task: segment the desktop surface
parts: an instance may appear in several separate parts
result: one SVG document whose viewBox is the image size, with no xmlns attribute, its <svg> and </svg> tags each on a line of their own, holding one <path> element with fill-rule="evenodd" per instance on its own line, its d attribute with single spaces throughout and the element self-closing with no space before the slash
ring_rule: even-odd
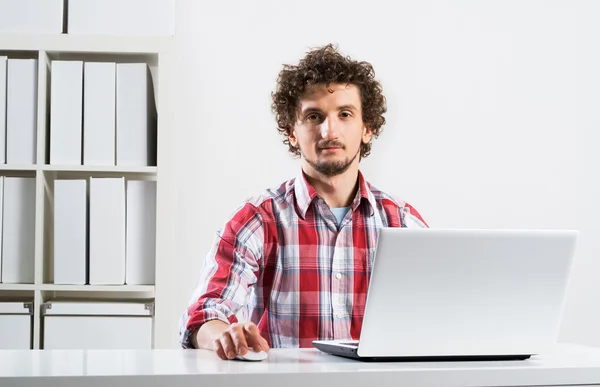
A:
<svg viewBox="0 0 600 387">
<path fill-rule="evenodd" d="M 557 346 L 550 352 L 521 361 L 435 362 L 366 363 L 325 354 L 315 349 L 271 349 L 268 359 L 260 362 L 226 361 L 219 360 L 214 353 L 204 350 L 126 350 L 110 351 L 104 350 L 0 351 L 0 386 L 92 386 L 108 385 L 112 387 L 137 385 L 152 386 L 186 387 L 193 383 L 200 385 L 272 386 L 279 386 L 283 383 L 286 387 L 327 385 L 362 386 L 375 384 L 379 387 L 404 385 L 417 387 L 442 386 L 530 386 L 553 385 L 600 385 L 600 349 L 575 345 L 562 344 Z"/>
</svg>

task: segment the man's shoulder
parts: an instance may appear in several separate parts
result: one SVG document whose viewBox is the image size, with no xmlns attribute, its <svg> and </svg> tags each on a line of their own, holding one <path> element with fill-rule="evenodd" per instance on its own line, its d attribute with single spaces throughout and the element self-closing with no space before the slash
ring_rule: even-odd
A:
<svg viewBox="0 0 600 387">
<path fill-rule="evenodd" d="M 406 227 L 429 227 L 419 212 L 410 204 L 392 193 L 384 191 L 375 187 L 371 183 L 367 182 L 367 185 L 377 204 L 377 210 L 384 213 L 386 218 L 392 223 L 394 223 L 392 220 L 398 213 L 400 217 L 400 224 Z"/>
<path fill-rule="evenodd" d="M 386 205 L 391 205 L 400 208 L 402 208 L 409 204 L 394 194 L 380 189 L 376 187 L 372 184 L 368 182 L 366 182 L 370 192 L 372 193 L 375 200 L 379 206 Z"/>
<path fill-rule="evenodd" d="M 268 188 L 258 194 L 248 197 L 241 203 L 236 212 L 255 213 L 272 213 L 273 209 L 283 206 L 287 206 L 290 201 L 289 195 L 293 194 L 293 187 L 295 179 L 293 177 L 292 179 L 285 181 L 278 186 L 272 188 Z"/>
</svg>

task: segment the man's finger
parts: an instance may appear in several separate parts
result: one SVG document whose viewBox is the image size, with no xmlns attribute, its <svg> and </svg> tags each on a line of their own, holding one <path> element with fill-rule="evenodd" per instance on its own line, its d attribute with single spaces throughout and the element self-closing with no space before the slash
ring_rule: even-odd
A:
<svg viewBox="0 0 600 387">
<path fill-rule="evenodd" d="M 263 349 L 265 352 L 269 352 L 270 347 L 269 346 L 268 342 L 261 336 L 261 341 Z"/>
<path fill-rule="evenodd" d="M 254 331 L 258 331 L 257 325 L 252 322 L 249 321 L 245 323 L 244 322 L 243 326 L 245 330 L 249 333 L 254 333 Z"/>
<path fill-rule="evenodd" d="M 238 354 L 245 355 L 248 351 L 248 344 L 245 335 L 243 325 L 239 324 L 231 327 L 231 334 L 232 340 L 235 346 L 236 353 Z"/>
<path fill-rule="evenodd" d="M 269 347 L 268 342 L 262 337 L 258 328 L 254 323 L 248 322 L 250 323 L 246 323 L 245 328 L 253 338 L 256 338 L 256 342 L 255 346 L 260 344 L 261 349 L 265 351 L 266 352 L 268 352 L 270 348 Z"/>
<path fill-rule="evenodd" d="M 252 342 L 254 343 L 250 345 L 255 352 L 259 352 L 263 351 L 263 347 L 262 346 L 257 339 Z"/>
<path fill-rule="evenodd" d="M 268 351 L 268 345 L 266 349 L 264 345 L 262 344 L 267 342 L 262 338 L 258 329 L 255 324 L 250 322 L 243 325 L 246 332 L 246 338 L 248 345 L 252 347 L 256 352 L 263 351 Z"/>
<path fill-rule="evenodd" d="M 234 359 L 236 355 L 235 346 L 231 338 L 230 334 L 226 330 L 220 337 L 220 341 L 227 359 Z"/>
<path fill-rule="evenodd" d="M 215 339 L 213 343 L 213 349 L 216 354 L 219 358 L 223 360 L 227 360 L 227 357 L 219 339 Z"/>
</svg>

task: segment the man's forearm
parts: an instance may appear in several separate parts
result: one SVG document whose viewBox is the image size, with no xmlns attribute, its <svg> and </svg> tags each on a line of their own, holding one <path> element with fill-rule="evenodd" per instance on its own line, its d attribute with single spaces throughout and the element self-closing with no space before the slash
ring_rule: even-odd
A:
<svg viewBox="0 0 600 387">
<path fill-rule="evenodd" d="M 193 344 L 195 348 L 202 349 L 208 349 L 213 350 L 213 343 L 224 331 L 228 329 L 229 326 L 230 325 L 220 320 L 212 320 L 205 323 L 197 330 L 193 336 Z"/>
</svg>

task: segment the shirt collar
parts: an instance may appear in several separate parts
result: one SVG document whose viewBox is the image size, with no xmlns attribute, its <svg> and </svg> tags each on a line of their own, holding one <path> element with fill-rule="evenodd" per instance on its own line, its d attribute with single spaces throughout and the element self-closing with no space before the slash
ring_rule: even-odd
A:
<svg viewBox="0 0 600 387">
<path fill-rule="evenodd" d="M 302 169 L 294 181 L 294 193 L 299 214 L 302 219 L 305 219 L 306 214 L 310 205 L 319 194 L 310 183 L 309 183 L 303 170 Z M 357 209 L 363 200 L 369 205 L 369 216 L 373 216 L 375 208 L 377 207 L 375 198 L 361 172 L 359 170 L 358 175 L 358 191 L 351 205 L 353 211 Z"/>
</svg>

